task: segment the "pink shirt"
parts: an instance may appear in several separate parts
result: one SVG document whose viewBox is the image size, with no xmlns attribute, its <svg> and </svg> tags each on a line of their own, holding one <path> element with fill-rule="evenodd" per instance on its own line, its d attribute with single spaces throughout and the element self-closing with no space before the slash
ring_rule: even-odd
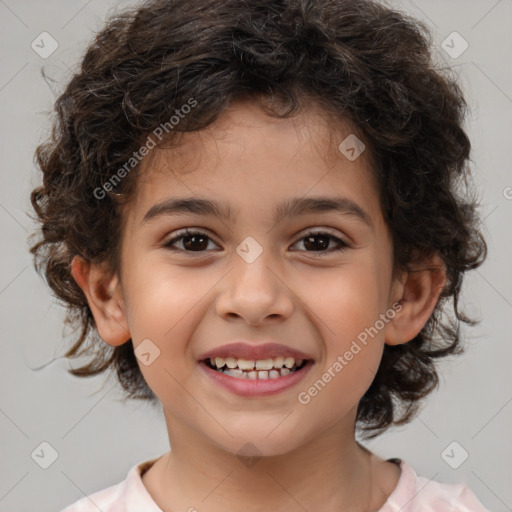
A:
<svg viewBox="0 0 512 512">
<path fill-rule="evenodd" d="M 396 487 L 378 512 L 488 512 L 466 484 L 444 484 L 417 475 L 412 467 L 404 461 L 399 459 L 390 459 L 400 463 L 401 475 Z M 117 484 L 82 498 L 60 512 L 113 512 L 162 512 L 149 494 L 142 481 L 141 476 L 157 459 L 138 464 L 131 468 L 125 480 Z"/>
</svg>

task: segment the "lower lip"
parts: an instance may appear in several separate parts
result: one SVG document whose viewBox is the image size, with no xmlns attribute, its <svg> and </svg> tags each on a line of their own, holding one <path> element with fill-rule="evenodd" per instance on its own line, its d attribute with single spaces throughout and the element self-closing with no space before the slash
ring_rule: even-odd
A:
<svg viewBox="0 0 512 512">
<path fill-rule="evenodd" d="M 234 393 L 243 396 L 267 396 L 276 394 L 292 387 L 300 382 L 308 372 L 314 362 L 310 360 L 300 369 L 286 376 L 280 377 L 273 379 L 253 379 L 233 377 L 212 369 L 202 361 L 198 365 L 213 381 Z"/>
</svg>

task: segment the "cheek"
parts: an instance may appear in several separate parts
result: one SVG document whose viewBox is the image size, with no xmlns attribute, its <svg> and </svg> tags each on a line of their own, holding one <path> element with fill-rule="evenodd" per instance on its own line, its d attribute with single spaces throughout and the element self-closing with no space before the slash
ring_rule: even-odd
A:
<svg viewBox="0 0 512 512">
<path fill-rule="evenodd" d="M 215 283 L 214 276 L 201 272 L 197 269 L 187 270 L 155 262 L 143 266 L 145 270 L 141 272 L 134 267 L 128 293 L 129 299 L 127 306 L 127 319 L 134 342 L 152 336 L 161 343 L 175 340 L 184 339 L 176 334 L 189 323 L 191 319 L 201 308 L 201 299 L 205 297 Z M 171 346 L 180 345 L 174 342 Z"/>
<path fill-rule="evenodd" d="M 315 401 L 326 404 L 331 400 L 342 409 L 349 409 L 357 403 L 370 385 L 379 366 L 384 346 L 384 330 L 385 323 L 380 320 L 380 315 L 385 313 L 385 301 L 382 293 L 377 262 L 360 257 L 358 261 L 332 271 L 320 278 L 316 276 L 307 305 L 314 312 L 315 324 L 319 330 L 318 336 L 324 340 L 324 354 L 318 366 L 321 380 L 311 394 L 319 393 Z"/>
<path fill-rule="evenodd" d="M 382 313 L 383 302 L 379 294 L 379 289 L 375 271 L 367 266 L 358 267 L 354 265 L 331 276 L 323 282 L 323 293 L 317 289 L 310 303 L 321 320 L 316 322 L 320 329 L 319 335 L 324 341 L 325 354 L 320 361 L 314 376 L 299 390 L 298 401 L 307 412 L 308 416 L 327 425 L 334 424 L 356 407 L 374 379 L 380 363 L 384 346 L 384 330 L 375 327 Z"/>
<path fill-rule="evenodd" d="M 349 265 L 330 270 L 322 274 L 317 272 L 309 281 L 315 284 L 304 289 L 301 295 L 308 298 L 305 302 L 309 310 L 313 312 L 314 323 L 321 329 L 321 336 L 326 342 L 326 349 L 330 352 L 342 353 L 349 347 L 352 340 L 356 338 L 368 328 L 372 327 L 379 318 L 380 314 L 385 313 L 385 299 L 379 279 L 379 271 L 376 263 L 361 256 L 358 261 L 351 261 Z"/>
<path fill-rule="evenodd" d="M 208 293 L 218 280 L 217 276 L 202 272 L 198 269 L 188 270 L 154 262 L 136 266 L 131 262 L 125 266 L 126 275 L 125 302 L 127 321 L 136 355 L 149 352 L 151 363 L 146 365 L 144 358 L 138 358 L 138 365 L 147 383 L 159 398 L 165 400 L 166 395 L 181 393 L 178 382 L 185 382 L 191 365 L 195 364 L 195 360 L 189 348 L 196 327 L 204 316 Z M 147 269 L 140 273 L 141 268 Z"/>
</svg>

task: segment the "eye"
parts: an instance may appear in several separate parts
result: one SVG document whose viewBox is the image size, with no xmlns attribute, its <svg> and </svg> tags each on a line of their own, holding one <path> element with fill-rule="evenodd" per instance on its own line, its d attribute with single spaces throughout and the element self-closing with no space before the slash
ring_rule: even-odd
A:
<svg viewBox="0 0 512 512">
<path fill-rule="evenodd" d="M 306 248 L 312 249 L 305 252 L 312 252 L 331 253 L 335 251 L 340 251 L 350 247 L 350 245 L 337 237 L 326 231 L 315 230 L 310 230 L 296 243 L 303 243 Z M 335 242 L 336 246 L 328 251 L 331 240 Z"/>
<path fill-rule="evenodd" d="M 326 231 L 319 231 L 309 230 L 295 245 L 303 241 L 306 252 L 313 252 L 330 253 L 334 251 L 340 251 L 346 248 L 350 247 L 350 245 L 337 237 Z M 209 242 L 213 242 L 205 232 L 190 230 L 187 228 L 178 232 L 176 237 L 165 243 L 164 247 L 177 251 L 186 252 L 203 252 L 208 249 Z M 330 242 L 334 240 L 335 246 L 329 250 Z M 183 247 L 174 247 L 179 242 Z"/>
<path fill-rule="evenodd" d="M 203 252 L 208 246 L 208 240 L 213 242 L 209 236 L 203 232 L 199 231 L 190 231 L 185 229 L 180 231 L 177 236 L 165 244 L 164 247 L 169 248 L 173 250 L 185 252 Z M 184 248 L 178 248 L 172 247 L 178 242 L 182 243 Z"/>
</svg>

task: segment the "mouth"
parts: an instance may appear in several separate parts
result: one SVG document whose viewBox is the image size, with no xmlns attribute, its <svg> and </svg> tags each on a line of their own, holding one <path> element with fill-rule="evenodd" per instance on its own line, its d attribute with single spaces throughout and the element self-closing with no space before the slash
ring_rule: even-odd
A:
<svg viewBox="0 0 512 512">
<path fill-rule="evenodd" d="M 210 369 L 228 376 L 240 379 L 259 380 L 278 379 L 286 377 L 294 373 L 301 371 L 308 363 L 314 361 L 307 359 L 297 359 L 290 357 L 277 356 L 272 358 L 250 360 L 232 357 L 213 357 L 204 359 L 200 362 L 206 365 Z"/>
<path fill-rule="evenodd" d="M 276 356 L 272 358 L 250 360 L 231 357 L 218 357 L 199 360 L 199 367 L 214 386 L 218 386 L 234 394 L 247 398 L 267 397 L 282 393 L 295 387 L 304 379 L 314 364 L 313 359 L 295 359 L 291 357 Z"/>
<path fill-rule="evenodd" d="M 241 341 L 220 346 L 198 356 L 198 361 L 200 369 L 214 386 L 219 386 L 232 393 L 246 397 L 259 397 L 272 395 L 283 392 L 297 385 L 304 378 L 315 363 L 311 355 L 290 346 L 274 342 L 266 343 L 250 343 Z"/>
</svg>

